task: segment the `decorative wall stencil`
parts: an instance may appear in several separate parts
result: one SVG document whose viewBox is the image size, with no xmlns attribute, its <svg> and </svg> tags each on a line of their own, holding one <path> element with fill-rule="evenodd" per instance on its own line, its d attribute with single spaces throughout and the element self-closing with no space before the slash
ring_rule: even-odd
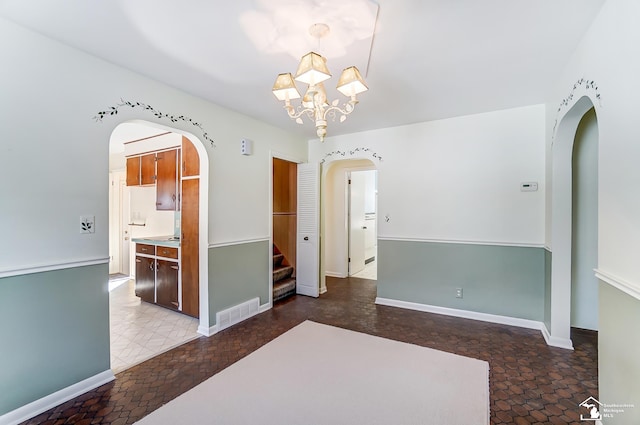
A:
<svg viewBox="0 0 640 425">
<path fill-rule="evenodd" d="M 115 106 L 111 106 L 107 110 L 98 112 L 97 115 L 93 117 L 96 122 L 101 122 L 107 116 L 117 115 L 120 108 L 127 106 L 133 108 L 141 108 L 152 113 L 156 118 L 167 119 L 173 123 L 181 121 L 187 123 L 189 123 L 198 128 L 201 132 L 204 139 L 210 142 L 211 146 L 215 148 L 215 142 L 209 137 L 207 132 L 204 129 L 201 124 L 183 115 L 173 115 L 161 112 L 150 105 L 144 103 L 125 101 L 121 98 L 119 103 Z"/>
<path fill-rule="evenodd" d="M 362 153 L 371 152 L 368 154 L 382 162 L 382 156 L 374 152 L 370 148 L 366 148 L 356 148 L 347 152 L 338 150 L 325 154 L 324 158 L 319 162 L 322 164 L 330 157 L 339 155 L 345 158 L 347 155 L 352 156 L 358 153 Z"/>
<path fill-rule="evenodd" d="M 584 86 L 585 90 L 592 90 L 595 94 L 595 99 L 597 99 L 600 106 L 602 106 L 601 101 L 601 96 L 599 92 L 599 88 L 593 80 L 588 80 L 584 78 L 581 78 L 574 84 L 572 90 L 566 98 L 562 100 L 557 110 L 557 114 L 553 129 L 553 137 L 555 137 L 555 132 L 558 122 L 558 117 L 563 108 L 569 106 L 571 102 L 574 98 L 575 91 L 583 86 Z"/>
</svg>

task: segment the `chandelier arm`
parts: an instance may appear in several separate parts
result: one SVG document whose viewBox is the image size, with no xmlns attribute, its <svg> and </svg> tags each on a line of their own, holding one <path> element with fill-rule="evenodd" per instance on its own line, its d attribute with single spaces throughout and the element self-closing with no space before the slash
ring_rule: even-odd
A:
<svg viewBox="0 0 640 425">
<path fill-rule="evenodd" d="M 285 105 L 284 108 L 287 112 L 289 117 L 292 119 L 296 119 L 306 113 L 308 117 L 312 118 L 314 111 L 315 110 L 311 108 L 307 108 L 301 109 L 297 111 L 296 110 L 293 106 L 289 105 Z"/>
<path fill-rule="evenodd" d="M 344 115 L 348 115 L 352 113 L 355 109 L 355 105 L 359 102 L 357 100 L 355 101 L 352 100 L 346 103 L 345 102 L 344 108 L 343 108 L 339 106 L 332 106 L 328 107 L 324 110 L 323 117 L 325 120 L 330 113 L 337 111 Z"/>
</svg>

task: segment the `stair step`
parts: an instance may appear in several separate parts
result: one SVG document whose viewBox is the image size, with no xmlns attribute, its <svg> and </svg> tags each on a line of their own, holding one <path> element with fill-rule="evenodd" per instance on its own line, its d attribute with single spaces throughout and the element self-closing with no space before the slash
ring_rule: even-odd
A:
<svg viewBox="0 0 640 425">
<path fill-rule="evenodd" d="M 280 281 L 276 283 L 274 283 L 273 288 L 273 302 L 280 300 L 296 293 L 296 282 L 295 278 L 289 278 Z"/>
<path fill-rule="evenodd" d="M 294 268 L 291 266 L 281 266 L 277 268 L 274 268 L 273 273 L 273 280 L 274 284 L 279 281 L 289 278 L 293 274 Z"/>
<path fill-rule="evenodd" d="M 278 267 L 282 264 L 282 262 L 284 259 L 284 255 L 282 254 L 274 254 L 273 257 L 273 265 L 274 269 Z"/>
</svg>

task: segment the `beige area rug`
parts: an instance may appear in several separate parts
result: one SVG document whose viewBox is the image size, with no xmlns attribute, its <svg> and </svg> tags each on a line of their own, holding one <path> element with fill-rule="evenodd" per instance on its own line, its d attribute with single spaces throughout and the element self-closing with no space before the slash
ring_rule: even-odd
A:
<svg viewBox="0 0 640 425">
<path fill-rule="evenodd" d="M 489 425 L 488 362 L 307 321 L 285 333 L 256 351 L 155 411 L 137 423 L 141 425 L 234 424 L 289 425 L 384 424 Z"/>
</svg>

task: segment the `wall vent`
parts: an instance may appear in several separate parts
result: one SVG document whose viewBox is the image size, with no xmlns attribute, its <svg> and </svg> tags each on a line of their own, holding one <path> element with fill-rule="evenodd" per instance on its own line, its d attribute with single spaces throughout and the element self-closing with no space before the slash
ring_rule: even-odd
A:
<svg viewBox="0 0 640 425">
<path fill-rule="evenodd" d="M 218 332 L 253 316 L 259 312 L 259 298 L 256 298 L 249 300 L 225 310 L 218 312 L 216 316 L 216 323 L 218 327 Z"/>
</svg>

